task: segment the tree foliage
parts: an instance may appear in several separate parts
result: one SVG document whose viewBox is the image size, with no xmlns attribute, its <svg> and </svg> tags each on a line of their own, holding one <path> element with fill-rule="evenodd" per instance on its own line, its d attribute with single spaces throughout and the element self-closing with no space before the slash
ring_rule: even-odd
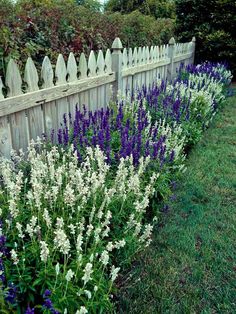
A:
<svg viewBox="0 0 236 314">
<path fill-rule="evenodd" d="M 6 71 L 6 65 L 10 57 L 16 59 L 22 70 L 26 59 L 30 55 L 36 63 L 40 64 L 44 56 L 48 55 L 54 64 L 58 53 L 62 53 L 66 58 L 72 50 L 77 58 L 82 51 L 88 54 L 92 48 L 94 50 L 111 48 L 112 43 L 115 37 L 120 37 L 124 46 L 131 47 L 167 43 L 173 35 L 174 29 L 173 19 L 159 19 L 157 20 L 153 17 L 144 15 L 138 11 L 134 11 L 129 14 L 102 12 L 86 5 L 87 1 L 78 3 L 73 0 L 18 0 L 15 4 L 10 0 L 0 0 L 0 75 Z"/>
<path fill-rule="evenodd" d="M 196 55 L 197 61 L 205 60 L 222 61 L 228 61 L 235 74 L 236 64 L 236 34 L 235 30 L 236 20 L 236 0 L 176 0 L 177 30 L 177 34 L 180 40 L 190 40 L 194 35 L 197 40 L 197 46 Z"/>
<path fill-rule="evenodd" d="M 97 12 L 101 10 L 102 6 L 102 4 L 97 0 L 76 0 L 77 4 L 81 5 L 87 8 Z"/>
<path fill-rule="evenodd" d="M 150 15 L 156 18 L 174 18 L 175 16 L 175 4 L 173 0 L 109 0 L 104 8 L 108 11 L 116 12 L 120 12 L 124 14 L 130 13 L 136 10 L 139 10 L 142 14 L 149 15 Z"/>
</svg>

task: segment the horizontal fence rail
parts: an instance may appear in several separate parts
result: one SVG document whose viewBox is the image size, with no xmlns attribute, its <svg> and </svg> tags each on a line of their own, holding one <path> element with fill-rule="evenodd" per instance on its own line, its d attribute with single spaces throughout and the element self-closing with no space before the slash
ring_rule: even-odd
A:
<svg viewBox="0 0 236 314">
<path fill-rule="evenodd" d="M 194 62 L 195 44 L 195 37 L 190 43 L 176 43 L 173 37 L 167 45 L 146 47 L 124 48 L 119 38 L 115 38 L 112 47 L 112 53 L 109 48 L 104 54 L 100 49 L 97 53 L 91 50 L 88 60 L 82 52 L 78 61 L 71 52 L 66 63 L 62 54 L 58 55 L 55 67 L 51 64 L 50 59 L 45 55 L 39 72 L 30 56 L 27 61 L 22 76 L 16 62 L 11 58 L 8 64 L 5 77 L 0 79 L 0 156 L 10 157 L 11 150 L 26 149 L 31 139 L 35 139 L 43 134 L 50 135 L 52 130 L 57 131 L 63 120 L 63 115 L 70 112 L 73 119 L 76 104 L 80 107 L 84 104 L 90 110 L 95 110 L 107 106 L 110 100 L 114 100 L 118 93 L 125 94 L 128 90 L 137 89 L 144 85 L 148 86 L 159 78 L 171 80 L 176 76 L 176 72 L 181 63 L 190 64 Z"/>
</svg>

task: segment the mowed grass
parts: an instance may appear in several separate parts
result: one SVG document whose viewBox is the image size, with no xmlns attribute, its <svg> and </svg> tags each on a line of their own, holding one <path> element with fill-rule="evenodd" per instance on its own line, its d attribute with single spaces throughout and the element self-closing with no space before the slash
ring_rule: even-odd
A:
<svg viewBox="0 0 236 314">
<path fill-rule="evenodd" d="M 162 214 L 161 222 L 155 230 L 152 244 L 137 261 L 130 272 L 122 278 L 122 282 L 119 288 L 117 309 L 117 313 L 232 313 L 236 313 L 236 96 L 228 99 L 227 104 L 208 129 L 199 143 L 191 152 L 188 158 L 187 165 L 188 169 L 182 177 L 175 192 L 177 200 L 171 204 L 171 208 L 168 214 Z"/>
</svg>

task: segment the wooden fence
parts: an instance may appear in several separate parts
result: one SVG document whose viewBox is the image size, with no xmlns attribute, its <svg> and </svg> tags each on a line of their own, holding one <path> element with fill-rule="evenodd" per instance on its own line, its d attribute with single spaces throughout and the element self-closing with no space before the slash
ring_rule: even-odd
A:
<svg viewBox="0 0 236 314">
<path fill-rule="evenodd" d="M 109 48 L 105 54 L 100 50 L 97 54 L 91 50 L 88 61 L 83 53 L 79 57 L 78 64 L 73 53 L 69 54 L 67 65 L 61 53 L 59 55 L 54 69 L 48 57 L 44 58 L 39 75 L 32 59 L 29 57 L 25 65 L 23 79 L 15 61 L 11 59 L 7 65 L 6 76 L 0 80 L 0 154 L 9 158 L 11 149 L 26 149 L 30 140 L 35 139 L 43 133 L 49 134 L 53 128 L 56 133 L 63 119 L 63 114 L 71 112 L 73 118 L 76 104 L 80 106 L 85 104 L 91 111 L 106 106 L 111 99 L 113 89 L 113 98 L 119 91 L 122 93 L 142 86 L 151 84 L 158 78 L 172 80 L 176 74 L 176 70 L 181 63 L 188 64 L 193 63 L 195 50 L 195 37 L 191 42 L 179 44 L 172 38 L 168 45 L 123 49 L 120 39 L 116 37 L 112 46 L 112 53 Z"/>
</svg>

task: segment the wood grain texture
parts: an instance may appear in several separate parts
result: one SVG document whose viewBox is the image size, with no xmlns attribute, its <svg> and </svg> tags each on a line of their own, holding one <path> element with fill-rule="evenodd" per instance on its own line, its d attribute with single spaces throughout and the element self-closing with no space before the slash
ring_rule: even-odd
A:
<svg viewBox="0 0 236 314">
<path fill-rule="evenodd" d="M 106 74 L 99 76 L 88 78 L 74 82 L 62 85 L 44 89 L 14 97 L 3 99 L 5 100 L 0 100 L 0 116 L 8 115 L 9 114 L 36 106 L 40 104 L 44 104 L 58 99 L 78 93 L 86 91 L 90 89 L 98 87 L 98 86 L 111 83 L 115 81 L 115 73 Z"/>
<path fill-rule="evenodd" d="M 0 117 L 0 156 L 3 156 L 7 158 L 10 158 L 10 154 L 12 149 L 12 145 L 11 134 L 10 125 L 7 117 Z"/>
</svg>

